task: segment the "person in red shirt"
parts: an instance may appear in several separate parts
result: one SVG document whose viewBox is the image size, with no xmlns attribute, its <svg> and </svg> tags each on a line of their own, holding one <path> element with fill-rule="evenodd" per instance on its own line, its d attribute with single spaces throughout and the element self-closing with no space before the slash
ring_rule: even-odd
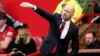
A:
<svg viewBox="0 0 100 56">
<path fill-rule="evenodd" d="M 15 36 L 14 34 L 14 30 L 10 25 L 9 27 L 6 23 L 6 18 L 7 20 L 6 15 L 5 13 L 0 11 L 0 53 L 4 53 L 4 49 L 7 49 L 9 45 L 9 44 L 14 37 Z"/>
</svg>

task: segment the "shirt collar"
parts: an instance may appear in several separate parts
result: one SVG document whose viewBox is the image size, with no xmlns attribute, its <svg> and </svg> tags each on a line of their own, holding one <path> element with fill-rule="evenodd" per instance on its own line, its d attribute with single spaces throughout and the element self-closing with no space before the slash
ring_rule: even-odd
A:
<svg viewBox="0 0 100 56">
<path fill-rule="evenodd" d="M 2 28 L 1 27 L 0 32 L 3 32 L 5 29 L 7 25 L 5 23 Z"/>
<path fill-rule="evenodd" d="M 69 25 L 70 24 L 70 20 L 66 21 L 65 23 Z M 62 21 L 63 22 L 64 22 L 63 18 Z"/>
</svg>

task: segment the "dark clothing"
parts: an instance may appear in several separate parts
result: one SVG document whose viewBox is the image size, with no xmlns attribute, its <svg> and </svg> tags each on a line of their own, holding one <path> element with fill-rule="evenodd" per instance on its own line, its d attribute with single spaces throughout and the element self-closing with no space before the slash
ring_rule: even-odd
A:
<svg viewBox="0 0 100 56">
<path fill-rule="evenodd" d="M 27 56 L 22 53 L 16 53 L 11 55 L 12 56 Z"/>
<path fill-rule="evenodd" d="M 94 43 L 93 43 L 90 45 L 86 45 L 86 48 L 84 49 L 100 49 L 100 41 L 99 40 L 95 40 Z"/>
<path fill-rule="evenodd" d="M 57 43 L 56 56 L 67 56 L 68 45 L 70 41 L 71 39 L 72 41 L 72 50 L 69 56 L 77 56 L 79 48 L 79 44 L 78 31 L 78 27 L 74 24 L 71 22 L 70 23 L 69 29 L 67 34 L 65 38 L 66 39 L 60 39 L 60 32 L 59 28 L 61 23 L 62 23 L 62 19 L 60 14 L 54 13 L 56 14 L 51 14 L 47 12 L 46 12 L 43 10 L 37 7 L 38 8 L 34 11 L 43 17 L 47 20 L 49 21 L 50 25 L 50 27 L 48 35 L 44 40 L 43 44 L 41 45 L 40 50 L 44 55 L 46 55 L 51 52 L 51 51 Z"/>
<path fill-rule="evenodd" d="M 93 43 L 90 45 L 86 45 L 85 49 L 100 49 L 100 41 L 99 40 L 95 40 L 94 43 Z M 80 55 L 82 56 L 100 56 L 100 54 L 98 53 L 86 53 L 84 54 Z"/>
<path fill-rule="evenodd" d="M 14 19 L 10 16 L 7 14 L 6 15 L 6 19 L 7 17 L 6 21 L 7 19 L 6 24 L 13 27 L 14 28 L 18 27 L 19 26 L 21 25 L 19 24 L 23 24 L 24 26 L 25 23 L 20 22 Z"/>
<path fill-rule="evenodd" d="M 100 16 L 98 19 L 93 22 L 94 23 L 100 24 Z"/>
<path fill-rule="evenodd" d="M 95 4 L 94 9 L 94 13 L 98 13 L 99 15 L 100 11 L 100 6 L 97 4 Z"/>
<path fill-rule="evenodd" d="M 13 26 L 15 21 L 9 17 L 7 15 L 7 19 L 6 24 L 13 27 L 14 28 L 14 26 Z"/>
<path fill-rule="evenodd" d="M 30 54 L 36 52 L 36 46 L 34 40 L 32 38 L 28 44 L 24 44 L 22 37 L 20 40 L 20 44 L 15 44 L 15 37 L 11 42 L 8 48 L 6 49 L 7 53 L 11 52 L 13 48 L 17 48 L 20 52 L 21 51 L 26 54 Z"/>
</svg>

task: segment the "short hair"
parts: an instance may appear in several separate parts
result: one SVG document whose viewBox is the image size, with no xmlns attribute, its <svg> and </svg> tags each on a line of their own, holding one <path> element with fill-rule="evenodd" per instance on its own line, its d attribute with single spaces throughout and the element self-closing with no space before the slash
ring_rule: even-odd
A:
<svg viewBox="0 0 100 56">
<path fill-rule="evenodd" d="M 7 18 L 6 14 L 4 12 L 0 11 L 0 20 L 5 19 Z"/>
<path fill-rule="evenodd" d="M 91 33 L 95 39 L 96 36 L 96 33 L 94 31 L 90 31 L 85 34 L 87 34 Z"/>
</svg>

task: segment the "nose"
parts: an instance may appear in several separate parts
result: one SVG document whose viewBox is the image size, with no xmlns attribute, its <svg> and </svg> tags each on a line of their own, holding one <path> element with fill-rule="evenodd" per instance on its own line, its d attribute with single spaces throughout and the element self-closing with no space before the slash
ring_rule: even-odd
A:
<svg viewBox="0 0 100 56">
<path fill-rule="evenodd" d="M 65 15 L 66 13 L 64 10 L 63 14 Z"/>
<path fill-rule="evenodd" d="M 86 41 L 89 42 L 89 40 Z"/>
</svg>

